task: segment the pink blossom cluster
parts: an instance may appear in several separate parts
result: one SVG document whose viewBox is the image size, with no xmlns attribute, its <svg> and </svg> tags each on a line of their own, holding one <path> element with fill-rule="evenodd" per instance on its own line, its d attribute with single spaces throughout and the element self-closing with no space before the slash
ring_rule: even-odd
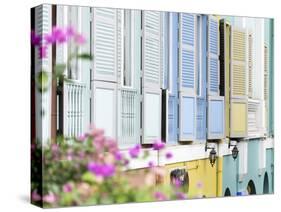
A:
<svg viewBox="0 0 281 212">
<path fill-rule="evenodd" d="M 67 42 L 72 39 L 73 39 L 76 45 L 83 45 L 86 41 L 85 37 L 80 33 L 76 31 L 73 27 L 69 26 L 64 28 L 55 26 L 56 27 L 53 27 L 51 32 L 42 35 L 38 34 L 33 30 L 31 32 L 31 44 L 34 46 L 38 47 L 39 55 L 40 59 L 48 57 L 47 56 L 48 50 L 48 45 L 58 44 L 62 44 Z"/>
</svg>

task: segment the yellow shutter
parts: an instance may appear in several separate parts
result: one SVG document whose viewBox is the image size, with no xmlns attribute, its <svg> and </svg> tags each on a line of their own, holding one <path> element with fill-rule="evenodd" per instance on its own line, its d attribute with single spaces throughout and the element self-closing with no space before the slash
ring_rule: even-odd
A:
<svg viewBox="0 0 281 212">
<path fill-rule="evenodd" d="M 252 34 L 249 34 L 248 39 L 248 76 L 249 80 L 248 85 L 248 94 L 250 98 L 252 97 L 253 87 L 253 41 Z"/>
</svg>

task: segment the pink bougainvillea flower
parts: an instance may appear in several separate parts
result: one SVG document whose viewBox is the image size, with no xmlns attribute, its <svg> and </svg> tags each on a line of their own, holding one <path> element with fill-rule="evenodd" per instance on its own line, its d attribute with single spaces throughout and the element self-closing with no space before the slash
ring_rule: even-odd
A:
<svg viewBox="0 0 281 212">
<path fill-rule="evenodd" d="M 172 178 L 172 186 L 173 184 L 176 188 L 180 188 L 182 186 L 182 182 L 178 179 L 176 178 Z"/>
<path fill-rule="evenodd" d="M 181 200 L 186 199 L 187 199 L 187 195 L 185 193 L 181 192 L 177 192 L 176 194 L 176 198 Z"/>
<path fill-rule="evenodd" d="M 76 44 L 81 45 L 83 45 L 86 41 L 85 37 L 81 34 L 76 34 L 74 37 L 74 42 L 75 40 Z"/>
<path fill-rule="evenodd" d="M 63 192 L 68 193 L 72 191 L 73 189 L 71 184 L 69 183 L 65 183 L 67 184 L 63 185 Z"/>
<path fill-rule="evenodd" d="M 65 31 L 66 37 L 69 38 L 75 35 L 76 33 L 73 27 L 72 26 L 68 26 Z"/>
<path fill-rule="evenodd" d="M 85 134 L 81 134 L 83 135 L 78 136 L 77 140 L 81 142 L 84 142 L 86 140 L 87 136 Z"/>
<path fill-rule="evenodd" d="M 36 46 L 41 44 L 41 39 L 42 39 L 40 35 L 38 35 L 33 31 L 31 31 L 31 41 L 32 45 Z"/>
<path fill-rule="evenodd" d="M 114 157 L 115 155 L 115 160 L 120 161 L 123 159 L 123 154 L 121 152 L 117 151 L 116 153 L 115 151 Z"/>
<path fill-rule="evenodd" d="M 52 203 L 56 202 L 57 198 L 53 193 L 50 193 L 44 196 L 43 197 L 43 201 L 47 203 Z"/>
<path fill-rule="evenodd" d="M 47 46 L 40 46 L 39 49 L 39 57 L 40 59 L 48 57 L 47 56 Z"/>
<path fill-rule="evenodd" d="M 153 144 L 153 149 L 156 150 L 160 150 L 164 148 L 165 146 L 165 144 L 160 140 L 156 140 Z"/>
<path fill-rule="evenodd" d="M 54 36 L 51 34 L 46 34 L 45 36 L 44 34 L 44 39 L 47 45 L 48 44 L 52 44 L 56 42 L 54 41 L 56 41 Z"/>
<path fill-rule="evenodd" d="M 141 149 L 141 145 L 139 144 L 138 144 L 133 147 L 134 148 L 129 149 L 129 154 L 131 158 L 137 158 L 139 154 Z"/>
<path fill-rule="evenodd" d="M 170 152 L 167 152 L 165 155 L 165 156 L 167 159 L 171 159 L 173 156 L 174 155 Z"/>
<path fill-rule="evenodd" d="M 148 164 L 149 167 L 151 168 L 155 166 L 154 162 L 153 161 L 149 161 Z"/>
<path fill-rule="evenodd" d="M 159 201 L 167 200 L 168 199 L 164 193 L 158 191 L 154 193 L 154 198 Z"/>
<path fill-rule="evenodd" d="M 32 192 L 31 198 L 33 201 L 37 201 L 41 200 L 41 196 L 38 194 L 36 190 Z"/>
<path fill-rule="evenodd" d="M 111 164 L 98 164 L 94 162 L 90 162 L 88 165 L 88 170 L 98 176 L 107 177 L 112 177 L 114 175 L 115 171 L 115 166 Z"/>
</svg>

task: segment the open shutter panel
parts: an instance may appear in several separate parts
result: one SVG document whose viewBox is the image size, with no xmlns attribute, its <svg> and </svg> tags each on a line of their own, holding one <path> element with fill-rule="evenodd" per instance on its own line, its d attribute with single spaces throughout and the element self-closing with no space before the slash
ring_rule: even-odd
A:
<svg viewBox="0 0 281 212">
<path fill-rule="evenodd" d="M 180 64 L 180 86 L 179 88 L 180 92 L 179 96 L 180 106 L 180 123 L 179 130 L 180 128 L 179 139 L 181 141 L 185 141 L 194 140 L 196 136 L 196 89 L 195 82 L 196 60 L 195 48 L 196 26 L 196 16 L 192 14 L 181 13 L 180 16 Z"/>
<path fill-rule="evenodd" d="M 208 67 L 207 71 L 208 75 L 208 125 L 208 139 L 219 139 L 224 137 L 224 108 L 224 97 L 220 96 L 219 85 L 220 81 L 219 54 L 219 24 L 217 18 L 209 15 L 208 18 Z"/>
<path fill-rule="evenodd" d="M 220 96 L 224 96 L 225 106 L 225 120 L 224 118 L 225 124 L 225 136 L 229 138 L 230 116 L 229 110 L 230 104 L 230 96 L 229 92 L 230 86 L 230 27 L 231 29 L 230 24 L 225 21 L 226 20 L 221 20 L 220 23 Z"/>
<path fill-rule="evenodd" d="M 36 128 L 36 134 L 37 138 L 40 142 L 45 143 L 49 141 L 51 137 L 51 89 L 49 89 L 45 92 L 40 92 L 36 89 L 35 97 L 36 101 L 36 123 L 39 124 Z M 52 6 L 44 4 L 39 6 L 35 8 L 35 33 L 39 35 L 43 35 L 52 32 Z M 35 48 L 35 71 L 36 77 L 43 70 L 48 76 L 48 86 L 52 87 L 51 86 L 52 70 L 52 48 L 50 45 L 47 50 L 47 55 L 42 59 L 40 58 L 39 53 L 39 48 Z M 44 111 L 44 116 L 42 116 L 42 111 Z"/>
<path fill-rule="evenodd" d="M 231 75 L 232 81 L 231 91 L 232 97 L 242 98 L 246 98 L 246 78 L 247 80 L 246 71 L 245 61 L 246 57 L 246 35 L 245 31 L 240 30 L 233 28 L 232 31 L 232 62 L 231 60 L 232 66 L 232 71 Z"/>
<path fill-rule="evenodd" d="M 117 46 L 117 9 L 94 8 L 94 39 L 93 43 L 94 47 L 94 80 L 100 80 L 116 82 L 117 78 Z"/>
<path fill-rule="evenodd" d="M 252 34 L 249 34 L 248 37 L 248 94 L 249 98 L 252 98 L 253 90 L 253 39 Z"/>
<path fill-rule="evenodd" d="M 232 43 L 231 50 L 231 105 L 231 111 L 230 116 L 231 119 L 230 124 L 230 137 L 243 137 L 247 136 L 248 122 L 248 113 L 247 92 L 248 86 L 246 86 L 247 79 L 246 70 L 246 34 L 244 30 L 235 28 L 233 26 L 231 33 L 231 39 Z"/>
<path fill-rule="evenodd" d="M 93 15 L 93 38 L 94 72 L 94 81 L 92 81 L 92 86 L 93 90 L 92 97 L 93 102 L 92 107 L 92 112 L 93 122 L 97 128 L 101 128 L 105 130 L 105 135 L 110 137 L 117 138 L 117 82 L 118 59 L 117 54 L 118 49 L 117 40 L 118 31 L 117 28 L 118 24 L 117 15 L 117 9 L 99 8 L 94 8 Z"/>
<path fill-rule="evenodd" d="M 154 139 L 161 139 L 161 92 L 160 88 L 161 82 L 161 69 L 160 71 L 161 63 L 161 13 L 154 11 L 143 11 L 143 50 L 142 54 L 143 62 L 143 113 L 143 143 L 150 143 L 154 142 Z"/>
<path fill-rule="evenodd" d="M 218 96 L 219 94 L 219 57 L 218 59 L 219 51 L 219 28 L 218 21 L 215 17 L 211 16 L 209 16 L 208 25 L 208 87 L 209 95 L 213 95 Z"/>
<path fill-rule="evenodd" d="M 269 111 L 268 113 L 269 107 L 269 53 L 268 48 L 265 44 L 264 49 L 264 92 L 265 110 L 265 126 L 268 131 L 268 117 Z"/>
<path fill-rule="evenodd" d="M 169 54 L 168 56 L 169 60 L 168 67 L 169 73 L 169 77 L 167 76 L 169 83 L 168 109 L 168 142 L 171 143 L 176 143 L 178 140 L 178 82 L 178 46 L 179 37 L 178 32 L 178 14 L 176 13 L 169 13 L 169 30 L 168 28 L 169 34 Z"/>
</svg>

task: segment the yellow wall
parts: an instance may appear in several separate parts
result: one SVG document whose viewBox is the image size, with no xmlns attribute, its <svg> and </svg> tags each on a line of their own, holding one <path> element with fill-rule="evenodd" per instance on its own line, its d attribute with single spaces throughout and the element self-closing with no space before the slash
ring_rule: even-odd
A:
<svg viewBox="0 0 281 212">
<path fill-rule="evenodd" d="M 212 167 L 208 159 L 197 160 L 166 165 L 166 174 L 164 183 L 170 184 L 170 171 L 176 168 L 180 168 L 180 169 L 184 168 L 188 171 L 189 181 L 188 198 L 196 198 L 204 196 L 209 197 L 213 197 L 220 196 L 222 192 L 222 158 L 219 158 L 216 164 Z M 198 186 L 200 183 L 203 187 Z"/>
</svg>

